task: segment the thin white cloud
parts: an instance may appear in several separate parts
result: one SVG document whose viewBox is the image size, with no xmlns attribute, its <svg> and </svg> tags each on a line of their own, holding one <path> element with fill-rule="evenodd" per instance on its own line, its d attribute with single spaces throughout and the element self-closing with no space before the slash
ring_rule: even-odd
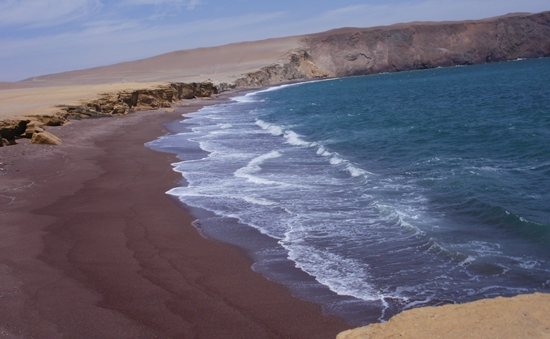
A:
<svg viewBox="0 0 550 339">
<path fill-rule="evenodd" d="M 35 27 L 53 26 L 75 20 L 101 7 L 100 0 L 73 0 L 69 1 L 63 0 L 4 0 L 0 2 L 0 26 L 6 26 L 19 25 Z"/>
<path fill-rule="evenodd" d="M 131 20 L 126 21 L 106 20 L 92 22 L 84 25 L 83 29 L 79 31 L 74 31 L 37 37 L 13 39 L 0 39 L 0 45 L 5 46 L 0 51 L 0 57 L 11 57 L 23 54 L 46 53 L 70 49 L 79 54 L 83 50 L 96 50 L 101 49 L 108 58 L 111 48 L 116 48 L 124 45 L 137 44 L 133 51 L 141 49 L 140 55 L 151 55 L 150 43 L 154 43 L 156 47 L 163 46 L 156 54 L 184 48 L 191 48 L 209 46 L 220 43 L 227 43 L 232 42 L 230 32 L 233 36 L 240 29 L 246 27 L 254 27 L 259 24 L 272 22 L 281 17 L 283 12 L 278 13 L 250 14 L 242 16 L 200 20 L 175 24 L 146 24 L 142 22 Z M 185 42 L 190 41 L 191 37 L 194 45 L 185 46 Z M 219 38 L 221 35 L 222 39 L 210 40 L 210 38 Z M 129 55 L 128 58 L 134 58 L 136 55 Z"/>
<path fill-rule="evenodd" d="M 149 5 L 162 6 L 166 6 L 174 8 L 178 8 L 185 7 L 190 10 L 194 9 L 202 1 L 198 0 L 125 0 L 121 3 L 126 6 Z"/>
<path fill-rule="evenodd" d="M 467 0 L 463 1 L 447 0 L 428 0 L 426 1 L 406 1 L 399 4 L 363 5 L 343 7 L 327 12 L 320 16 L 308 19 L 310 25 L 324 29 L 343 27 L 368 27 L 398 23 L 417 21 L 473 20 L 502 15 L 515 12 L 540 12 L 550 9 L 550 5 L 547 0 L 524 0 L 520 2 L 513 0 L 489 0 L 479 1 Z"/>
<path fill-rule="evenodd" d="M 140 25 L 138 21 L 131 20 L 127 21 L 101 20 L 103 21 L 97 21 L 85 24 L 84 29 L 72 37 L 80 40 L 92 36 L 98 36 L 106 38 L 105 34 L 114 35 L 126 31 L 139 29 Z"/>
<path fill-rule="evenodd" d="M 5 38 L 0 37 L 0 61 L 2 81 L 13 81 L 39 75 L 112 64 L 119 62 L 149 57 L 177 50 L 214 46 L 245 40 L 257 40 L 265 37 L 256 35 L 258 25 L 280 21 L 283 12 L 262 14 L 257 13 L 234 17 L 199 20 L 191 22 L 174 24 L 154 24 L 150 22 L 146 25 L 141 21 L 126 21 L 104 20 L 86 24 L 84 30 L 21 39 Z"/>
</svg>

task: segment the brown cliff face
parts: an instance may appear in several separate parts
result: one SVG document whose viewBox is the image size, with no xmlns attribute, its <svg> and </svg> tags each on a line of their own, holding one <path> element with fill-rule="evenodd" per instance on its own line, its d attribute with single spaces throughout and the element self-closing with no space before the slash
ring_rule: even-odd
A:
<svg viewBox="0 0 550 339">
<path fill-rule="evenodd" d="M 537 14 L 514 14 L 496 18 L 474 21 L 439 23 L 416 23 L 370 28 L 346 28 L 305 36 L 301 40 L 301 48 L 294 50 L 287 54 L 283 61 L 263 68 L 258 71 L 246 74 L 234 82 L 237 87 L 258 87 L 288 81 L 332 77 L 340 77 L 462 65 L 467 65 L 527 58 L 546 57 L 550 56 L 550 11 Z"/>
<path fill-rule="evenodd" d="M 450 23 L 418 23 L 366 29 L 342 29 L 309 36 L 301 40 L 316 66 L 326 70 L 332 77 L 359 75 L 459 65 L 467 65 L 527 58 L 546 57 L 550 56 L 550 11 L 532 15 L 512 15 L 487 20 Z"/>
<path fill-rule="evenodd" d="M 132 111 L 154 110 L 168 107 L 179 100 L 205 97 L 209 97 L 218 93 L 218 88 L 208 81 L 202 83 L 172 83 L 151 89 L 142 89 L 99 94 L 99 98 L 94 100 L 84 102 L 80 105 L 58 105 L 61 111 L 60 114 L 67 118 L 85 118 L 91 116 L 119 114 L 126 114 Z"/>
<path fill-rule="evenodd" d="M 286 63 L 278 64 L 274 64 L 263 68 L 258 71 L 246 74 L 244 77 L 238 79 L 233 83 L 238 87 L 259 87 L 267 85 L 287 81 L 329 77 L 329 75 L 326 71 L 318 67 L 313 61 L 310 55 L 305 50 L 297 49 L 289 52 L 286 57 L 288 61 Z"/>
</svg>

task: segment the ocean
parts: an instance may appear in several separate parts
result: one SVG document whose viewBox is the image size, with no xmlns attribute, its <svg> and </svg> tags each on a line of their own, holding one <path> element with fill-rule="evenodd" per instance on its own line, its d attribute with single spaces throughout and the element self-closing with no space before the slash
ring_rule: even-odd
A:
<svg viewBox="0 0 550 339">
<path fill-rule="evenodd" d="M 252 268 L 274 281 L 284 284 L 298 297 L 321 304 L 325 311 L 357 325 L 386 320 L 402 310 L 423 306 L 465 302 L 490 297 L 550 291 L 550 58 L 529 60 L 334 79 L 278 86 L 236 96 L 230 103 L 206 107 L 167 126 L 173 133 L 146 144 L 156 150 L 175 153 L 181 161 L 172 165 L 182 176 L 181 185 L 167 192 L 193 211 L 197 219 L 195 226 L 206 236 L 243 247 L 255 261 Z"/>
</svg>

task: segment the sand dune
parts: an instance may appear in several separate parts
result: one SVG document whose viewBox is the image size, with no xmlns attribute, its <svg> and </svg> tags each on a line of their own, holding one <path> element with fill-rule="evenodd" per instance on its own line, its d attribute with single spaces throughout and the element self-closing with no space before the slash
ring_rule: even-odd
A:
<svg viewBox="0 0 550 339">
<path fill-rule="evenodd" d="M 75 104 L 82 100 L 94 99 L 98 93 L 147 88 L 153 87 L 168 82 L 200 82 L 209 80 L 215 83 L 230 83 L 247 73 L 255 71 L 265 66 L 281 61 L 289 51 L 300 46 L 298 37 L 271 39 L 262 41 L 238 43 L 217 47 L 178 51 L 140 60 L 101 67 L 40 76 L 13 83 L 5 82 L 0 84 L 0 120 L 18 118 L 28 115 L 49 114 L 56 112 L 55 104 Z"/>
<path fill-rule="evenodd" d="M 201 82 L 209 79 L 216 83 L 229 82 L 244 74 L 276 62 L 282 58 L 291 50 L 300 46 L 300 37 L 290 37 L 286 38 L 272 39 L 259 41 L 230 44 L 224 46 L 177 51 L 145 59 L 106 66 L 36 77 L 22 81 L 21 83 L 39 85 L 72 85 L 76 84 L 81 85 L 134 82 L 169 82 L 174 81 Z"/>
</svg>

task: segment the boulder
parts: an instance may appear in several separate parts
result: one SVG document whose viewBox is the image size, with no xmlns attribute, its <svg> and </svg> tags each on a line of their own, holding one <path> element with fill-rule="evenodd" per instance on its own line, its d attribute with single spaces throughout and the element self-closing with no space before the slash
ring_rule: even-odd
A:
<svg viewBox="0 0 550 339">
<path fill-rule="evenodd" d="M 28 138 L 32 138 L 33 134 L 35 133 L 44 132 L 43 126 L 45 125 L 41 122 L 36 120 L 33 120 L 26 125 L 26 129 L 24 133 L 23 132 L 22 137 Z"/>
<path fill-rule="evenodd" d="M 62 141 L 56 136 L 51 133 L 44 131 L 41 132 L 37 132 L 33 134 L 31 141 L 31 143 L 36 144 L 55 145 L 59 145 Z"/>
<path fill-rule="evenodd" d="M 6 139 L 10 144 L 15 144 L 15 139 L 20 137 L 25 132 L 27 124 L 31 121 L 29 120 L 4 120 L 0 122 L 0 138 Z"/>
<path fill-rule="evenodd" d="M 236 88 L 236 85 L 234 84 L 225 83 L 221 83 L 216 86 L 216 88 L 218 93 L 219 93 L 231 90 Z"/>
<path fill-rule="evenodd" d="M 39 119 L 46 126 L 59 126 L 63 125 L 68 122 L 66 118 L 60 115 L 46 115 L 39 117 Z"/>
<path fill-rule="evenodd" d="M 180 100 L 183 99 L 192 99 L 198 97 L 209 97 L 214 94 L 218 94 L 218 88 L 213 83 L 209 82 L 203 82 L 201 83 L 172 83 L 169 85 L 175 93 L 175 98 Z"/>
<path fill-rule="evenodd" d="M 191 88 L 186 88 L 182 87 L 181 89 L 180 96 L 183 99 L 191 99 L 195 98 L 195 93 L 193 89 Z"/>
<path fill-rule="evenodd" d="M 126 105 L 120 104 L 116 104 L 113 108 L 111 114 L 122 115 L 127 114 L 128 112 L 128 106 Z"/>
</svg>

